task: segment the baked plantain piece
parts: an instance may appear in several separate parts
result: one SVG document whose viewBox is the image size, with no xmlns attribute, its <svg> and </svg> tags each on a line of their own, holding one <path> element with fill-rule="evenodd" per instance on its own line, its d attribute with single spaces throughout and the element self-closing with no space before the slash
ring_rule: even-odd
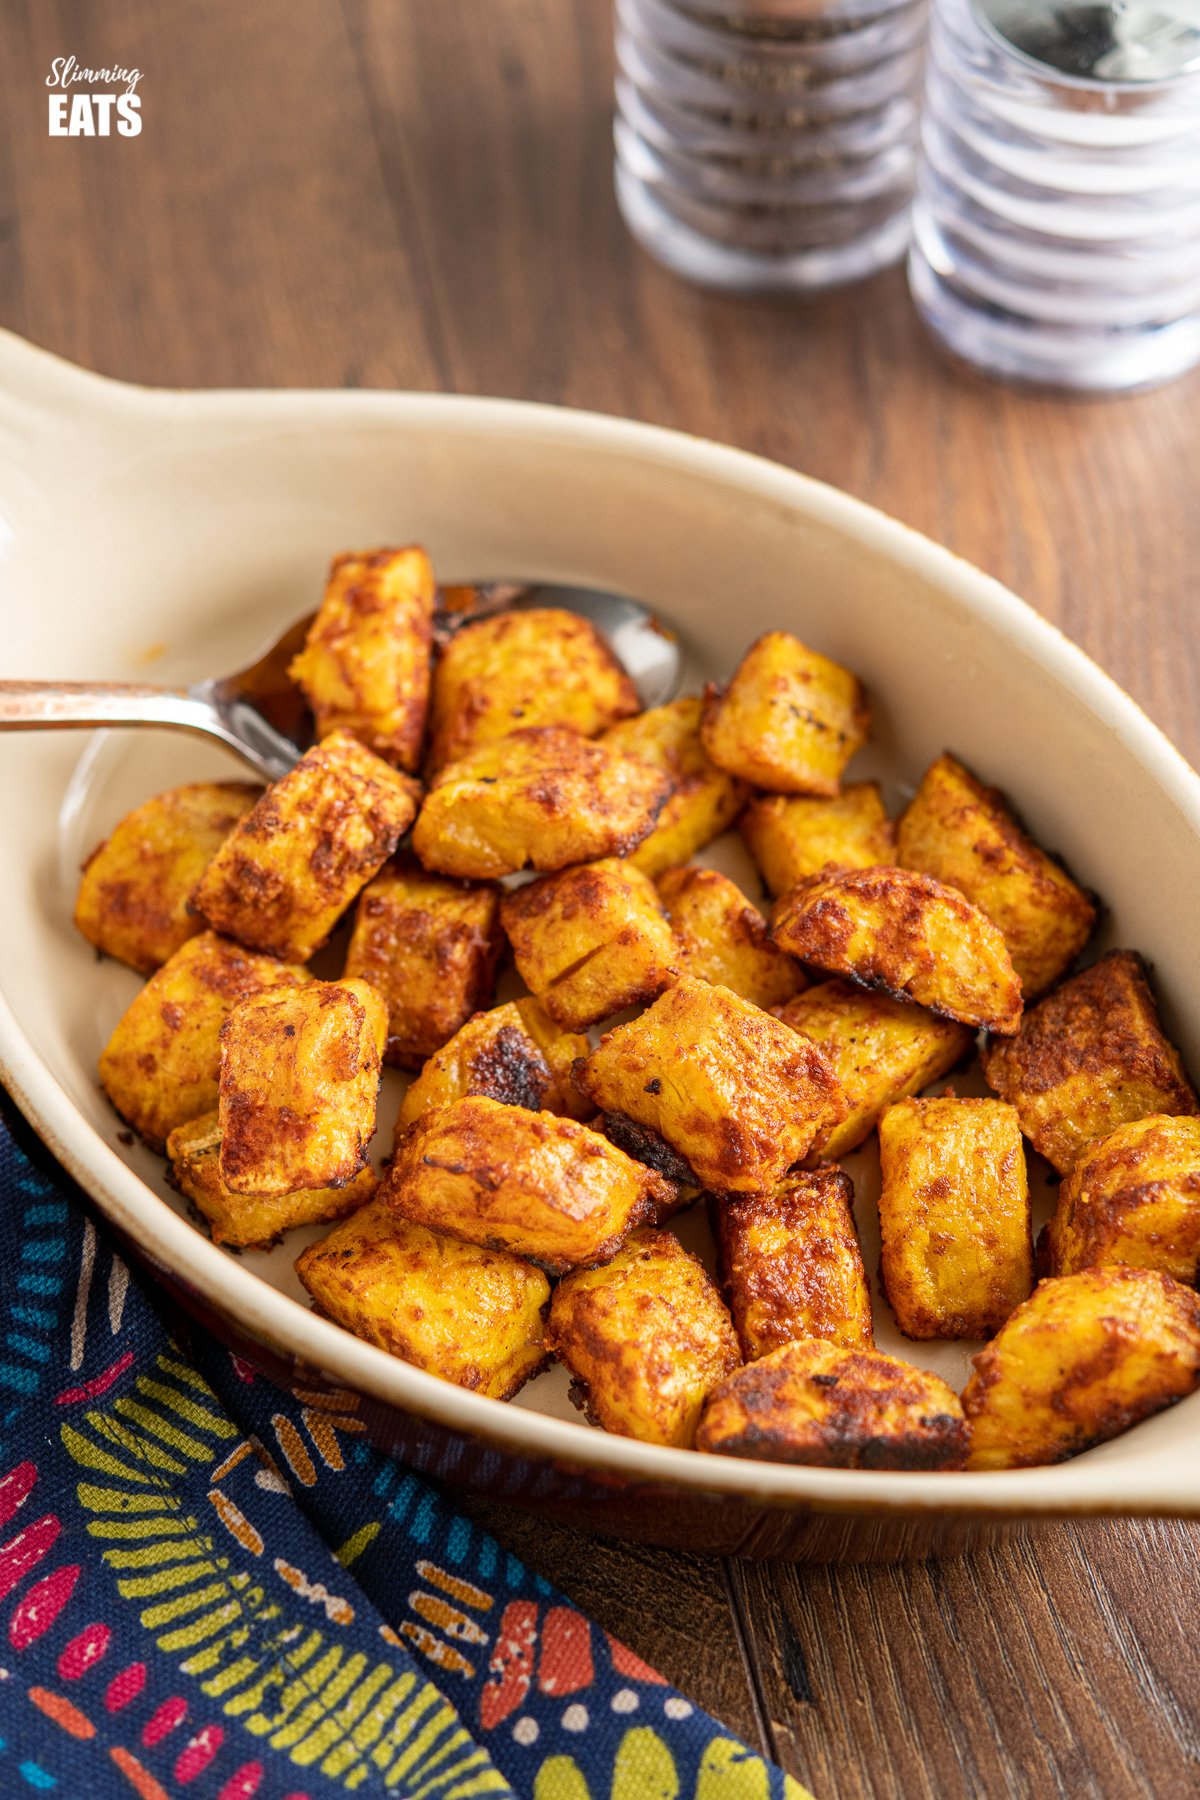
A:
<svg viewBox="0 0 1200 1800">
<path fill-rule="evenodd" d="M 1085 945 L 1096 923 L 1096 908 L 1091 898 L 1021 828 L 1002 794 L 983 785 L 953 757 L 945 753 L 929 767 L 916 794 L 898 823 L 898 862 L 957 889 L 1001 929 L 1027 1002 L 1046 990 L 1064 973 Z"/>
<path fill-rule="evenodd" d="M 847 1468 L 922 1470 L 962 1468 L 968 1452 L 968 1429 L 958 1397 L 938 1376 L 874 1350 L 847 1347 L 813 1338 L 795 1340 L 736 1371 L 711 1391 L 695 1438 L 697 1450 L 767 1461 Z"/>
<path fill-rule="evenodd" d="M 1142 958 L 1128 950 L 1114 950 L 1071 979 L 1029 1011 L 1012 1041 L 987 1045 L 982 1058 L 984 1073 L 994 1091 L 1017 1108 L 1024 1134 L 1063 1176 L 1069 1173 L 1083 1151 L 1125 1123 L 1153 1114 L 1196 1115 L 1200 1107 L 1177 1050 L 1164 1036 Z"/>
<path fill-rule="evenodd" d="M 419 788 L 411 778 L 394 770 L 345 731 L 337 731 L 305 754 L 286 776 L 275 782 L 228 836 L 209 865 L 193 896 L 193 909 L 214 928 L 252 948 L 298 962 L 306 961 L 326 940 L 340 916 L 386 860 L 415 815 Z"/>
<path fill-rule="evenodd" d="M 886 1109 L 879 1120 L 881 1271 L 884 1288 L 901 1332 L 913 1339 L 975 1339 L 991 1336 L 1030 1294 L 1033 1282 L 1030 1202 L 1022 1138 L 1015 1109 L 995 1100 L 942 1096 L 923 1100 L 906 1098 Z"/>
<path fill-rule="evenodd" d="M 554 1275 L 576 1266 L 597 1264 L 614 1255 L 631 1229 L 672 1197 L 671 1185 L 593 1131 L 575 1121 L 478 1096 L 468 1096 L 420 1116 L 399 1144 L 381 1190 L 383 1197 L 402 1216 L 481 1245 L 529 1257 Z"/>
<path fill-rule="evenodd" d="M 366 1167 L 369 1143 L 375 1131 L 381 1063 L 387 1028 L 387 1007 L 366 981 L 319 982 L 251 996 L 236 1006 L 221 1027 L 221 1061 L 218 1110 L 221 1136 L 219 1164 L 221 1180 L 234 1194 L 276 1196 L 308 1189 L 345 1186 Z"/>
<path fill-rule="evenodd" d="M 221 1179 L 219 1164 L 221 1136 L 218 1114 L 215 1110 L 173 1130 L 167 1141 L 168 1177 L 181 1194 L 193 1202 L 209 1223 L 214 1243 L 266 1249 L 290 1228 L 337 1219 L 363 1205 L 376 1191 L 377 1177 L 369 1165 L 344 1187 L 300 1190 L 285 1195 L 251 1196 L 235 1194 Z"/>
<path fill-rule="evenodd" d="M 100 1082 L 117 1111 L 154 1150 L 162 1151 L 172 1130 L 217 1107 L 221 1026 L 236 1004 L 253 993 L 309 981 L 305 969 L 250 952 L 238 944 L 208 931 L 186 941 L 138 993 L 114 1030 L 99 1060 Z"/>
<path fill-rule="evenodd" d="M 770 792 L 836 796 L 845 766 L 870 733 L 870 710 L 862 685 L 852 673 L 807 647 L 790 633 L 775 630 L 759 638 L 746 653 L 724 692 L 709 685 L 702 725 L 702 742 L 711 760 L 722 769 Z"/>
<path fill-rule="evenodd" d="M 262 792 L 255 783 L 204 783 L 182 786 L 149 799 L 120 821 L 108 838 L 93 850 L 84 865 L 74 913 L 76 927 L 97 949 L 149 975 L 183 945 L 205 927 L 187 907 L 194 888 L 225 838 Z"/>
<path fill-rule="evenodd" d="M 493 997 L 497 965 L 505 943 L 499 920 L 500 893 L 493 884 L 470 884 L 426 874 L 413 857 L 391 861 L 360 894 L 344 974 L 369 982 L 388 1004 L 388 1033 L 385 1061 L 416 1070 Z"/>
<path fill-rule="evenodd" d="M 658 878 L 657 889 L 683 954 L 682 965 L 694 977 L 722 985 L 764 1009 L 783 1004 L 805 985 L 805 978 L 797 963 L 771 941 L 764 919 L 732 880 L 712 869 L 690 866 L 670 869 Z"/>
<path fill-rule="evenodd" d="M 429 556 L 418 546 L 343 553 L 333 559 L 323 601 L 308 632 L 304 647 L 290 664 L 289 675 L 300 686 L 314 714 L 318 739 L 345 729 L 385 762 L 412 772 L 420 766 L 431 680 L 432 639 L 436 589 Z"/>
<path fill-rule="evenodd" d="M 524 1259 L 473 1245 L 401 1218 L 380 1199 L 366 1205 L 299 1256 L 295 1269 L 319 1311 L 356 1335 L 427 1372 L 498 1400 L 509 1400 L 548 1360 L 543 1338 L 550 1286 L 543 1272 Z"/>
<path fill-rule="evenodd" d="M 941 1016 L 1000 1033 L 1016 1032 L 1022 1015 L 1021 989 L 999 929 L 956 891 L 926 876 L 893 866 L 855 870 L 828 870 L 802 882 L 777 905 L 772 931 L 776 943 L 801 960 L 901 999 L 908 998 Z"/>
<path fill-rule="evenodd" d="M 610 859 L 581 865 L 527 884 L 504 896 L 500 918 L 514 952 L 518 972 L 552 1019 L 564 1029 L 577 1032 L 623 1008 L 653 999 L 675 980 L 683 968 L 680 949 L 651 879 L 622 860 Z"/>
<path fill-rule="evenodd" d="M 433 781 L 413 830 L 413 846 L 425 868 L 469 879 L 491 879 L 530 868 L 548 872 L 632 850 L 650 832 L 669 793 L 669 778 L 647 763 L 592 742 L 566 727 L 550 726 L 516 731 L 502 741 L 486 744 L 459 761 L 443 768 Z"/>
<path fill-rule="evenodd" d="M 645 1228 L 635 1231 L 614 1258 L 601 1267 L 575 1271 L 560 1281 L 551 1304 L 546 1342 L 574 1377 L 570 1394 L 592 1423 L 620 1435 L 674 1447 L 691 1447 L 705 1395 L 740 1362 L 735 1333 L 721 1296 L 701 1264 L 671 1233 Z"/>
<path fill-rule="evenodd" d="M 562 609 L 545 608 L 506 612 L 466 624 L 449 640 L 436 665 L 433 682 L 429 771 L 430 775 L 523 727 L 566 726 L 589 738 L 640 709 L 636 689 L 598 630 L 588 620 Z"/>
<path fill-rule="evenodd" d="M 1192 1392 L 1200 1383 L 1200 1296 L 1162 1272 L 1139 1268 L 1113 1267 L 1089 1269 L 1041 1282 L 974 1362 L 962 1399 L 973 1437 L 968 1467 L 977 1471 L 1056 1463 L 1108 1439 Z"/>
<path fill-rule="evenodd" d="M 1194 1287 L 1200 1274 L 1200 1118 L 1152 1115 L 1123 1125 L 1084 1151 L 1060 1186 L 1057 1209 L 1040 1243 L 1050 1275 L 1068 1275 L 1087 1268 L 1118 1264 L 1156 1269 Z"/>
<path fill-rule="evenodd" d="M 705 702 L 697 696 L 683 698 L 617 723 L 604 734 L 602 742 L 611 749 L 649 763 L 670 778 L 671 792 L 651 833 L 629 854 L 630 863 L 653 877 L 675 864 L 683 864 L 733 823 L 748 796 L 745 785 L 717 767 L 709 760 L 701 742 L 700 724 Z"/>
<path fill-rule="evenodd" d="M 570 1072 L 576 1059 L 589 1053 L 588 1037 L 561 1029 L 545 1012 L 537 1000 L 529 997 L 476 1014 L 430 1059 L 404 1095 L 396 1125 L 397 1139 L 424 1113 L 468 1095 L 484 1096 L 506 1104 L 578 1118 L 592 1117 L 594 1110 L 575 1089 Z"/>
<path fill-rule="evenodd" d="M 608 1032 L 574 1075 L 580 1091 L 606 1113 L 623 1114 L 663 1139 L 693 1170 L 695 1184 L 716 1191 L 767 1192 L 791 1165 L 803 1159 L 845 1115 L 847 1102 L 827 1061 L 817 1047 L 729 989 L 684 976 L 639 1017 Z"/>
<path fill-rule="evenodd" d="M 895 831 L 885 812 L 878 783 L 865 782 L 846 785 L 839 795 L 827 798 L 765 794 L 752 799 L 739 818 L 739 830 L 761 874 L 771 896 L 780 897 L 805 878 L 829 867 L 868 867 L 896 862 Z"/>
<path fill-rule="evenodd" d="M 866 989 L 841 978 L 812 986 L 775 1011 L 778 1018 L 817 1044 L 831 1065 L 849 1103 L 849 1113 L 820 1146 L 822 1157 L 836 1162 L 863 1143 L 875 1127 L 884 1107 L 941 1079 L 966 1056 L 976 1039 L 972 1029 L 929 1012 L 926 1008 Z"/>
<path fill-rule="evenodd" d="M 869 1348 L 872 1344 L 872 1304 L 853 1215 L 853 1185 L 840 1168 L 791 1175 L 771 1193 L 729 1195 L 717 1205 L 717 1231 L 725 1289 L 745 1361 L 755 1360 L 798 1338 L 814 1337 L 847 1348 Z"/>
</svg>

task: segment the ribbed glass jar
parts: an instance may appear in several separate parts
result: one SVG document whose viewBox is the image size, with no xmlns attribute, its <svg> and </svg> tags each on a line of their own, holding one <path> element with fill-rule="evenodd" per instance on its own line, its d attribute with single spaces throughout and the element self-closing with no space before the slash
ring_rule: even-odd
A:
<svg viewBox="0 0 1200 1800">
<path fill-rule="evenodd" d="M 633 234 L 658 260 L 696 282 L 742 292 L 814 292 L 860 278 L 901 258 L 908 240 L 927 0 L 616 0 L 616 181 L 619 204 Z"/>
<path fill-rule="evenodd" d="M 1125 391 L 1167 380 L 1200 360 L 1200 10 L 1190 0 L 1029 5 L 1017 0 L 933 0 L 910 278 L 915 303 L 930 329 L 959 357 L 1008 379 L 1085 391 Z"/>
</svg>

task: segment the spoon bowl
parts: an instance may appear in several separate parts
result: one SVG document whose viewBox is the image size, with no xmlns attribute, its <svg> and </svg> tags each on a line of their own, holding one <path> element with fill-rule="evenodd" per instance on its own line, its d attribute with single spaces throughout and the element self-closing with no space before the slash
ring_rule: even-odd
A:
<svg viewBox="0 0 1200 1800">
<path fill-rule="evenodd" d="M 287 628 L 251 666 L 232 674 L 173 689 L 139 684 L 0 680 L 0 730 L 146 726 L 174 728 L 212 737 L 234 751 L 270 782 L 283 777 L 313 741 L 313 720 L 302 695 L 287 673 L 315 617 L 310 613 Z M 470 622 L 507 610 L 558 608 L 586 617 L 602 633 L 635 685 L 644 708 L 660 705 L 675 696 L 680 681 L 681 657 L 676 636 L 640 602 L 613 592 L 564 584 L 527 584 L 494 582 L 455 589 L 456 605 L 440 604 L 435 620 L 435 644 L 443 643 Z"/>
</svg>

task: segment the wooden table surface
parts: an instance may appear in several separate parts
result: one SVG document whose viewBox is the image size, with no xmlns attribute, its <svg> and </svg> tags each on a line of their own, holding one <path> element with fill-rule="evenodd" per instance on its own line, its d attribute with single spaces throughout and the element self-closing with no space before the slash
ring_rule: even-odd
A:
<svg viewBox="0 0 1200 1800">
<path fill-rule="evenodd" d="M 626 238 L 611 196 L 609 11 L 602 0 L 218 0 L 185 6 L 154 0 L 6 0 L 0 19 L 6 103 L 0 121 L 0 323 L 106 374 L 153 384 L 404 387 L 520 396 L 650 419 L 759 451 L 874 502 L 1000 577 L 1085 646 L 1200 763 L 1200 665 L 1190 632 L 1200 537 L 1196 482 L 1200 380 L 1123 402 L 1075 403 L 1019 395 L 955 374 L 922 339 L 898 271 L 813 306 L 742 303 L 693 292 L 656 268 Z M 1170 1522 L 1060 1528 L 964 1559 L 891 1568 L 821 1569 L 711 1562 L 645 1549 L 625 1551 L 490 1505 L 472 1504 L 508 1544 L 731 1726 L 830 1800 L 866 1796 L 1178 1796 L 1200 1792 L 1200 1560 L 1195 1529 Z M 73 52 L 82 64 L 141 67 L 144 131 L 138 139 L 49 139 L 44 81 L 52 57 Z"/>
</svg>

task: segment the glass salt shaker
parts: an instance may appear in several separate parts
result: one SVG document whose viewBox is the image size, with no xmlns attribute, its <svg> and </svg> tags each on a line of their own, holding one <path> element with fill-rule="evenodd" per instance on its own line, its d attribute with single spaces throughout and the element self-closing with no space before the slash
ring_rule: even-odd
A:
<svg viewBox="0 0 1200 1800">
<path fill-rule="evenodd" d="M 738 292 L 812 293 L 861 278 L 902 258 L 908 241 L 928 0 L 616 0 L 616 188 L 621 211 L 634 236 L 662 263 L 696 282 Z"/>
<path fill-rule="evenodd" d="M 1200 361 L 1200 0 L 933 0 L 909 280 L 916 307 L 935 336 L 958 357 L 1003 378 L 1081 391 L 1114 392 L 1161 383 Z"/>
</svg>

